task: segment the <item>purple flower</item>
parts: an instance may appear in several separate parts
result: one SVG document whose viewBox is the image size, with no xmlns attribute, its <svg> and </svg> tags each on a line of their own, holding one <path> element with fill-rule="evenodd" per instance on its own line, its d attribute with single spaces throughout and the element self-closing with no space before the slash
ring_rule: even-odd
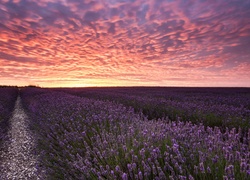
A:
<svg viewBox="0 0 250 180">
<path fill-rule="evenodd" d="M 205 173 L 205 170 L 203 162 L 202 161 L 199 165 L 199 168 L 202 173 Z"/>
<path fill-rule="evenodd" d="M 120 171 L 120 167 L 117 165 L 115 168 L 115 169 L 118 173 Z"/>
<path fill-rule="evenodd" d="M 188 175 L 188 179 L 191 180 L 195 180 L 193 176 L 192 175 Z"/>
<path fill-rule="evenodd" d="M 226 176 L 223 176 L 223 180 L 228 180 L 230 179 Z"/>
<path fill-rule="evenodd" d="M 139 171 L 138 175 L 138 179 L 141 180 L 143 180 L 143 175 L 141 171 Z"/>
<path fill-rule="evenodd" d="M 211 171 L 211 170 L 209 166 L 207 168 L 207 173 L 209 173 L 210 175 Z"/>
<path fill-rule="evenodd" d="M 126 173 L 123 173 L 122 178 L 122 180 L 128 180 L 128 177 Z"/>
</svg>

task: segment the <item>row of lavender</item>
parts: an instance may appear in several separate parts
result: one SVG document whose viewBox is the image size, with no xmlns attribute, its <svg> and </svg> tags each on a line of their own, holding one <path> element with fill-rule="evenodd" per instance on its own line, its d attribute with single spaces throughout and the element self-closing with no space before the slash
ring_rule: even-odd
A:
<svg viewBox="0 0 250 180">
<path fill-rule="evenodd" d="M 14 87 L 0 87 L 0 148 L 3 141 L 6 137 L 9 126 L 9 119 L 13 110 L 18 93 L 18 89 Z"/>
<path fill-rule="evenodd" d="M 156 119 L 164 117 L 167 117 L 172 120 L 176 120 L 179 119 L 196 123 L 202 122 L 204 125 L 212 127 L 217 126 L 225 128 L 228 127 L 240 127 L 247 130 L 250 126 L 250 88 L 81 88 L 78 89 L 58 89 L 58 90 L 82 97 L 114 101 L 122 104 L 126 106 L 130 106 L 134 108 L 137 113 L 141 111 L 150 119 Z"/>
<path fill-rule="evenodd" d="M 240 128 L 236 133 L 235 129 L 227 130 L 223 133 L 217 128 L 205 128 L 203 124 L 195 125 L 189 122 L 172 122 L 167 119 L 157 120 L 149 120 L 142 114 L 136 114 L 133 109 L 129 108 L 117 103 L 77 97 L 61 92 L 33 88 L 23 89 L 21 95 L 23 103 L 31 119 L 31 128 L 36 132 L 39 144 L 38 149 L 41 156 L 40 160 L 42 165 L 46 167 L 50 179 L 121 179 L 125 180 L 130 179 L 178 179 L 246 179 L 250 178 L 250 128 L 247 135 L 242 133 Z"/>
</svg>

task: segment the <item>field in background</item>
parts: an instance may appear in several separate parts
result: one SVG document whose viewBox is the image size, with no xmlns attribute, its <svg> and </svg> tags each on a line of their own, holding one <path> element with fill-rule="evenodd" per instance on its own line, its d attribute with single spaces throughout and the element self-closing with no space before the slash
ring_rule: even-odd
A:
<svg viewBox="0 0 250 180">
<path fill-rule="evenodd" d="M 245 179 L 250 178 L 250 132 L 249 127 L 250 109 L 250 89 L 228 88 L 100 88 L 80 88 L 76 89 L 64 88 L 59 89 L 23 88 L 20 93 L 23 105 L 30 118 L 30 127 L 37 135 L 38 142 L 37 153 L 41 154 L 40 158 L 41 166 L 45 167 L 50 179 L 175 179 Z"/>
<path fill-rule="evenodd" d="M 143 87 L 128 88 L 124 87 L 125 88 L 76 88 L 56 89 L 59 91 L 82 97 L 115 102 L 122 104 L 127 107 L 132 107 L 137 113 L 142 112 L 149 119 L 169 118 L 171 120 L 191 121 L 193 123 L 203 123 L 204 125 L 212 127 L 217 126 L 224 129 L 227 127 L 240 127 L 247 130 L 250 126 L 250 88 L 177 88 Z"/>
</svg>

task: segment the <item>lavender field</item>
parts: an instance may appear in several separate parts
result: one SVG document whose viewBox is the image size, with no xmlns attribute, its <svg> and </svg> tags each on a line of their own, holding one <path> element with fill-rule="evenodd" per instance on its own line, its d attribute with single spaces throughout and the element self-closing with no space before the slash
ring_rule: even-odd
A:
<svg viewBox="0 0 250 180">
<path fill-rule="evenodd" d="M 18 93 L 18 89 L 17 88 L 7 87 L 0 87 L 0 149 L 3 142 L 6 138 L 6 134 L 8 130 L 9 126 L 9 122 L 8 120 L 10 117 L 14 107 L 15 101 L 17 97 Z"/>
<path fill-rule="evenodd" d="M 33 154 L 37 154 L 39 163 L 37 167 L 39 172 L 39 168 L 46 171 L 48 179 L 136 179 L 140 180 L 145 179 L 184 179 L 188 180 L 197 179 L 250 179 L 250 89 L 237 88 L 233 89 L 197 88 L 84 88 L 74 89 L 60 88 L 54 89 L 32 88 L 21 88 L 20 93 L 22 105 L 29 118 L 29 128 L 36 135 L 37 144 Z"/>
<path fill-rule="evenodd" d="M 167 88 L 147 87 L 127 88 L 90 88 L 56 89 L 60 91 L 81 97 L 91 98 L 101 100 L 106 100 L 116 102 L 127 107 L 132 107 L 137 112 L 142 112 L 149 119 L 167 118 L 173 121 L 179 120 L 184 121 L 190 121 L 197 124 L 202 123 L 207 126 L 214 127 L 216 126 L 224 129 L 227 127 L 233 128 L 234 127 L 240 127 L 246 130 L 250 127 L 250 88 Z"/>
</svg>

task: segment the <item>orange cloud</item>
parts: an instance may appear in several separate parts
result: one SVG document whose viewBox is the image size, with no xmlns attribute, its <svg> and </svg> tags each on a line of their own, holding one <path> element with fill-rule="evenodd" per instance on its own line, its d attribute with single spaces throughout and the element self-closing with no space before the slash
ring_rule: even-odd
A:
<svg viewBox="0 0 250 180">
<path fill-rule="evenodd" d="M 0 79 L 2 83 L 13 82 L 24 84 L 38 84 L 42 86 L 58 86 L 121 85 L 202 86 L 250 86 L 250 77 L 248 71 L 250 53 L 248 49 L 250 40 L 250 13 L 249 9 L 250 3 L 246 1 L 236 4 L 231 0 L 224 2 L 218 0 L 208 1 L 182 1 L 132 0 L 126 1 L 120 0 L 110 1 L 50 0 L 35 1 L 35 0 L 6 1 L 0 0 Z M 239 84 L 238 78 L 242 79 Z"/>
</svg>

